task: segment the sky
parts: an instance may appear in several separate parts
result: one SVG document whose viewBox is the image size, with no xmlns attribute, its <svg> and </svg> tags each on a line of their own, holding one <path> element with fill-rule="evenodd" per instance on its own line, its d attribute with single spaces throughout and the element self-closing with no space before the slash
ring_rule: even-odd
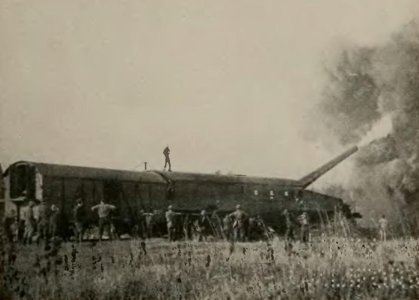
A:
<svg viewBox="0 0 419 300">
<path fill-rule="evenodd" d="M 170 145 L 173 170 L 210 173 L 218 171 L 240 174 L 292 178 L 299 178 L 344 150 L 337 146 L 324 147 L 310 129 L 320 125 L 312 119 L 325 84 L 324 64 L 341 44 L 375 45 L 386 42 L 392 34 L 419 14 L 419 0 L 332 0 L 232 1 L 88 0 L 39 0 L 35 1 L 3 0 L 0 5 L 0 162 L 4 166 L 22 160 L 142 171 L 145 160 L 151 169 L 162 169 L 164 161 L 162 151 L 166 145 Z M 340 174 L 338 168 L 328 176 L 335 179 Z"/>
</svg>

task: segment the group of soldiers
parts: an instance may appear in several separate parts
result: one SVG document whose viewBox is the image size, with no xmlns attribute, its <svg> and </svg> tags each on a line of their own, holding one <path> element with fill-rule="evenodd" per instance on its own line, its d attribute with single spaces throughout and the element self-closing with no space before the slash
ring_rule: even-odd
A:
<svg viewBox="0 0 419 300">
<path fill-rule="evenodd" d="M 59 208 L 53 204 L 49 206 L 44 199 L 37 206 L 35 201 L 31 200 L 26 207 L 22 208 L 21 220 L 15 210 L 12 210 L 9 215 L 5 217 L 4 224 L 6 235 L 9 241 L 15 242 L 16 241 L 20 241 L 24 244 L 31 244 L 34 238 L 38 243 L 42 240 L 46 241 L 48 239 L 57 235 L 58 224 L 59 220 Z M 37 213 L 35 215 L 35 205 Z"/>
<path fill-rule="evenodd" d="M 60 219 L 60 210 L 54 203 L 50 206 L 42 199 L 38 205 L 34 200 L 30 200 L 27 206 L 23 207 L 19 218 L 18 214 L 14 209 L 4 218 L 4 227 L 7 237 L 10 242 L 21 242 L 24 244 L 31 244 L 34 240 L 38 244 L 43 241 L 46 243 L 49 239 L 61 235 L 58 231 Z M 87 213 L 82 199 L 76 199 L 76 204 L 73 210 L 73 232 L 76 241 L 82 241 L 85 232 L 89 225 Z M 91 207 L 91 211 L 97 211 L 99 219 L 98 225 L 99 229 L 99 239 L 101 240 L 105 229 L 107 229 L 109 237 L 114 232 L 114 228 L 111 217 L 111 212 L 117 208 L 113 205 L 107 204 L 102 201 L 97 205 Z"/>
<path fill-rule="evenodd" d="M 178 238 L 191 239 L 195 239 L 199 241 L 207 240 L 210 236 L 220 239 L 235 241 L 244 241 L 265 238 L 269 235 L 269 230 L 260 216 L 251 217 L 242 209 L 240 205 L 237 205 L 235 211 L 225 215 L 222 218 L 217 208 L 211 211 L 203 210 L 199 213 L 194 214 L 188 213 L 174 212 L 171 204 L 165 213 L 166 227 L 167 225 L 168 240 L 172 241 Z"/>
<path fill-rule="evenodd" d="M 139 213 L 135 230 L 134 235 L 143 238 L 149 238 L 155 236 L 161 236 L 167 233 L 167 237 L 169 241 L 173 241 L 177 239 L 195 239 L 199 241 L 207 240 L 210 236 L 221 239 L 242 241 L 253 238 L 257 233 L 262 233 L 266 227 L 260 217 L 249 217 L 241 208 L 238 204 L 235 211 L 222 217 L 219 213 L 218 209 L 204 210 L 195 213 L 174 211 L 173 206 L 169 205 L 166 211 L 162 212 L 157 210 L 149 213 L 142 210 Z M 160 227 L 161 223 L 165 223 L 165 228 Z"/>
<path fill-rule="evenodd" d="M 238 204 L 234 211 L 221 217 L 217 208 L 211 211 L 203 210 L 199 213 L 189 213 L 175 212 L 171 204 L 163 215 L 160 211 L 149 212 L 140 209 L 133 234 L 143 238 L 163 235 L 166 231 L 169 242 L 179 238 L 205 240 L 211 236 L 222 239 L 233 241 L 239 241 L 254 240 L 269 237 L 271 230 L 265 224 L 260 216 L 250 217 Z M 55 205 L 48 206 L 44 199 L 37 205 L 33 200 L 24 208 L 21 222 L 15 212 L 5 219 L 5 227 L 9 240 L 14 241 L 20 240 L 24 244 L 31 244 L 34 239 L 38 243 L 42 240 L 46 241 L 50 238 L 58 235 L 59 208 Z M 99 240 L 101 240 L 106 230 L 109 239 L 119 237 L 114 225 L 112 213 L 117 207 L 106 203 L 102 200 L 99 204 L 95 205 L 90 208 L 92 212 L 98 212 L 98 226 Z M 81 198 L 78 198 L 73 209 L 73 216 L 72 229 L 75 241 L 81 242 L 90 224 L 86 206 Z M 304 242 L 308 241 L 309 231 L 308 217 L 304 212 L 298 219 L 301 225 L 301 238 Z M 284 214 L 286 226 L 286 239 L 294 239 L 294 224 L 289 213 L 285 209 Z M 165 231 L 160 225 L 163 217 L 166 224 Z M 35 216 L 35 205 L 37 210 L 37 216 Z"/>
<path fill-rule="evenodd" d="M 91 207 L 91 211 L 97 211 L 98 215 L 99 241 L 101 241 L 106 228 L 109 238 L 116 235 L 115 228 L 112 221 L 111 212 L 115 210 L 116 206 L 110 204 L 106 204 L 102 199 L 100 203 Z M 73 229 L 74 235 L 76 241 L 81 242 L 83 239 L 85 232 L 88 227 L 88 221 L 87 212 L 83 201 L 80 197 L 76 202 L 77 202 L 73 210 L 73 215 L 74 225 Z"/>
<path fill-rule="evenodd" d="M 165 212 L 158 211 L 148 212 L 140 210 L 130 233 L 141 238 L 149 238 L 166 234 L 170 242 L 178 239 L 195 239 L 199 241 L 206 240 L 211 236 L 220 239 L 232 241 L 244 241 L 271 238 L 273 230 L 265 224 L 261 216 L 249 216 L 238 204 L 233 212 L 226 214 L 221 214 L 217 204 L 213 210 L 203 210 L 199 213 L 173 211 L 173 206 L 169 205 Z M 28 205 L 22 208 L 21 219 L 13 210 L 5 220 L 4 224 L 9 241 L 20 241 L 24 244 L 31 244 L 34 239 L 38 243 L 43 240 L 47 242 L 51 238 L 58 235 L 59 209 L 56 205 L 48 205 L 44 199 L 37 206 L 35 201 L 29 201 Z M 299 241 L 306 243 L 310 241 L 310 228 L 309 217 L 306 211 L 297 216 L 284 209 L 282 215 L 284 222 L 285 240 L 289 242 L 296 240 L 295 233 L 299 233 Z M 116 210 L 116 206 L 102 202 L 89 208 L 93 212 L 97 212 L 99 240 L 101 240 L 105 231 L 110 239 L 119 237 L 115 227 L 112 212 Z M 73 223 L 72 229 L 75 241 L 81 242 L 90 224 L 84 201 L 79 197 L 73 209 Z M 387 219 L 383 216 L 378 222 L 380 240 L 385 241 L 387 237 Z M 164 223 L 166 228 L 161 228 Z"/>
<path fill-rule="evenodd" d="M 178 238 L 190 239 L 195 237 L 198 241 L 205 240 L 210 236 L 231 241 L 245 241 L 272 238 L 274 230 L 266 225 L 260 215 L 251 216 L 242 209 L 239 203 L 233 212 L 226 214 L 222 217 L 217 208 L 209 212 L 204 209 L 198 214 L 175 212 L 172 205 L 169 205 L 164 215 L 166 223 L 168 240 L 172 241 Z M 296 217 L 292 216 L 286 208 L 283 212 L 283 218 L 285 222 L 285 238 L 287 241 L 296 240 L 295 232 L 299 232 L 301 241 L 305 243 L 309 242 L 310 236 L 310 230 L 309 217 L 307 212 L 302 213 Z M 140 225 L 141 230 L 139 235 L 143 237 L 151 237 L 153 229 L 153 222 L 147 221 L 157 214 L 145 213 L 141 212 Z M 148 219 L 144 218 L 145 215 Z"/>
<path fill-rule="evenodd" d="M 309 220 L 307 212 L 303 212 L 302 214 L 297 217 L 296 222 L 290 213 L 287 209 L 284 209 L 283 214 L 285 222 L 285 239 L 288 241 L 295 240 L 295 236 L 294 234 L 297 228 L 299 227 L 300 236 L 300 240 L 305 243 L 309 242 L 310 236 L 310 227 Z"/>
</svg>

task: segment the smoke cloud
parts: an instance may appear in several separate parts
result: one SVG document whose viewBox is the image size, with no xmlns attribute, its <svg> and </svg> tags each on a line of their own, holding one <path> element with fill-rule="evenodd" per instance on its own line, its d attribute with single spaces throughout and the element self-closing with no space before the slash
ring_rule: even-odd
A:
<svg viewBox="0 0 419 300">
<path fill-rule="evenodd" d="M 326 68 L 329 80 L 320 108 L 326 131 L 323 141 L 330 141 L 330 137 L 343 146 L 355 144 L 360 145 L 360 151 L 355 157 L 351 178 L 345 187 L 340 189 L 329 187 L 329 189 L 339 190 L 342 196 L 351 200 L 364 215 L 364 221 L 372 221 L 383 213 L 406 231 L 418 228 L 419 202 L 419 22 L 411 22 L 391 37 L 387 43 L 373 47 L 346 47 L 339 52 L 334 59 L 329 60 L 329 64 Z"/>
</svg>

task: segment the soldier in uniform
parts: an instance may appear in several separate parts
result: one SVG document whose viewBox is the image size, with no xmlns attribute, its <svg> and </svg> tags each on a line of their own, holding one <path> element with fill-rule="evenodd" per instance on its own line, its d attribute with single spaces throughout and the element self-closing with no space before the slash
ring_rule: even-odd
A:
<svg viewBox="0 0 419 300">
<path fill-rule="evenodd" d="M 240 205 L 236 205 L 236 210 L 228 216 L 230 216 L 233 218 L 234 222 L 233 224 L 234 238 L 235 241 L 244 241 L 245 237 L 245 223 L 247 218 L 247 214 L 242 210 Z"/>
<path fill-rule="evenodd" d="M 49 221 L 49 208 L 46 203 L 45 199 L 42 199 L 40 204 L 38 206 L 38 225 L 37 223 L 38 236 L 37 243 L 39 243 L 41 238 L 44 239 L 45 243 L 46 243 L 48 239 Z"/>
<path fill-rule="evenodd" d="M 290 214 L 288 210 L 286 209 L 284 209 L 283 214 L 285 221 L 286 232 L 285 233 L 285 239 L 287 242 L 291 240 L 294 240 L 294 225 Z"/>
<path fill-rule="evenodd" d="M 165 161 L 164 170 L 166 170 L 166 166 L 168 166 L 168 171 L 171 172 L 171 168 L 170 155 L 170 150 L 169 146 L 165 146 L 167 147 L 164 149 L 163 153 L 165 157 Z"/>
<path fill-rule="evenodd" d="M 386 215 L 382 215 L 378 222 L 379 226 L 379 232 L 380 240 L 382 241 L 386 241 L 386 234 L 388 222 L 385 216 Z"/>
<path fill-rule="evenodd" d="M 198 220 L 198 227 L 199 225 L 198 232 L 198 241 L 206 240 L 207 235 L 208 236 L 210 229 L 211 225 L 208 218 L 206 210 L 202 210 L 200 216 Z"/>
<path fill-rule="evenodd" d="M 249 218 L 248 234 L 247 236 L 249 240 L 258 240 L 262 238 L 268 238 L 268 231 L 260 215 L 257 215 L 257 216 Z"/>
<path fill-rule="evenodd" d="M 192 230 L 193 222 L 190 217 L 189 214 L 186 214 L 183 219 L 182 229 L 183 231 L 184 239 L 187 240 L 191 239 L 192 235 Z"/>
<path fill-rule="evenodd" d="M 250 241 L 257 240 L 260 236 L 259 228 L 258 223 L 256 219 L 256 217 L 249 217 L 249 224 L 248 229 L 247 236 Z"/>
<path fill-rule="evenodd" d="M 31 244 L 35 229 L 35 225 L 34 211 L 33 209 L 35 205 L 34 201 L 30 200 L 28 206 L 24 209 L 23 213 L 24 225 L 23 244 Z"/>
<path fill-rule="evenodd" d="M 57 234 L 58 221 L 59 209 L 56 205 L 52 204 L 50 208 L 49 225 L 49 233 L 51 237 L 55 237 Z"/>
<path fill-rule="evenodd" d="M 232 239 L 233 221 L 230 215 L 226 215 L 223 219 L 223 230 L 224 238 L 228 241 L 230 241 Z"/>
<path fill-rule="evenodd" d="M 146 234 L 147 238 L 151 238 L 153 235 L 154 217 L 154 213 L 145 213 L 145 218 L 146 230 Z"/>
<path fill-rule="evenodd" d="M 112 221 L 110 215 L 111 211 L 115 210 L 116 208 L 114 205 L 106 204 L 102 199 L 99 204 L 92 207 L 91 210 L 93 211 L 97 210 L 98 211 L 99 221 L 99 241 L 101 241 L 104 230 L 106 228 L 108 232 L 109 239 L 111 239 L 112 234 L 111 230 L 113 226 Z"/>
<path fill-rule="evenodd" d="M 166 222 L 167 226 L 168 238 L 169 241 L 173 241 L 174 239 L 175 229 L 175 225 L 174 220 L 176 215 L 180 215 L 179 213 L 175 213 L 173 210 L 173 208 L 171 204 L 170 206 L 169 204 L 168 209 L 165 214 Z"/>
<path fill-rule="evenodd" d="M 138 215 L 138 225 L 137 223 L 138 231 L 138 236 L 143 239 L 147 236 L 147 229 L 146 218 L 146 214 L 144 210 L 142 209 L 141 209 Z"/>
<path fill-rule="evenodd" d="M 300 224 L 300 229 L 301 241 L 305 243 L 307 243 L 309 240 L 309 222 L 307 212 L 304 211 L 298 218 L 298 220 Z"/>
<path fill-rule="evenodd" d="M 17 237 L 18 221 L 16 210 L 12 209 L 6 216 L 4 220 L 4 227 L 6 234 L 6 236 L 9 242 L 14 242 Z"/>
<path fill-rule="evenodd" d="M 81 242 L 82 242 L 83 237 L 85 229 L 86 217 L 86 213 L 84 204 L 82 199 L 80 197 L 78 200 L 77 198 L 77 203 L 73 210 L 75 236 L 75 240 Z"/>
<path fill-rule="evenodd" d="M 221 201 L 217 200 L 215 205 L 211 207 L 213 210 L 211 214 L 211 218 L 210 219 L 212 227 L 213 230 L 215 235 L 219 238 L 222 238 L 222 219 L 221 221 L 219 214 L 220 206 L 220 202 Z"/>
</svg>

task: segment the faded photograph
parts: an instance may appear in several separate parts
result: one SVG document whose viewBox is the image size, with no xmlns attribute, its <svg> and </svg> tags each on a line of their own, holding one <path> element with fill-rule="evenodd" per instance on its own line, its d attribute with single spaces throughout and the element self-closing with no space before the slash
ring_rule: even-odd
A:
<svg viewBox="0 0 419 300">
<path fill-rule="evenodd" d="M 415 0 L 221 1 L 182 0 L 174 1 L 125 0 L 121 1 L 6 0 L 0 1 L 0 263 L 0 299 L 303 299 L 419 299 L 419 2 Z"/>
</svg>

